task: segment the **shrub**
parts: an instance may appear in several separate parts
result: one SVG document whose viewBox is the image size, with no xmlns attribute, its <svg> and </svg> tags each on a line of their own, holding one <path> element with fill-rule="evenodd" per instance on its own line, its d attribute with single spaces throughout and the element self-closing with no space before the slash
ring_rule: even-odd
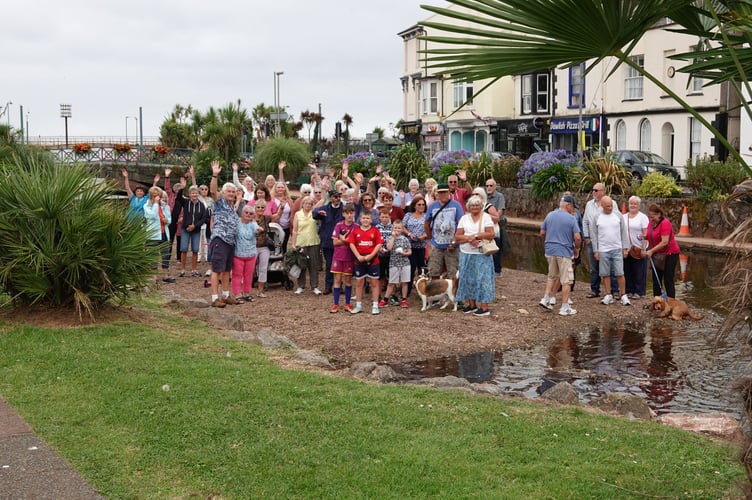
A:
<svg viewBox="0 0 752 500">
<path fill-rule="evenodd" d="M 412 143 L 408 143 L 400 146 L 393 152 L 389 159 L 388 166 L 390 175 L 396 180 L 398 189 L 403 189 L 407 190 L 410 179 L 414 178 L 420 181 L 428 177 L 429 173 L 428 165 L 425 155 Z"/>
<path fill-rule="evenodd" d="M 348 173 L 351 178 L 354 173 L 360 173 L 367 178 L 373 175 L 376 167 L 380 162 L 379 158 L 368 152 L 358 152 L 345 157 L 342 161 L 342 163 L 348 163 Z"/>
<path fill-rule="evenodd" d="M 278 166 L 279 162 L 284 160 L 287 164 L 284 173 L 286 180 L 293 181 L 298 178 L 301 172 L 304 171 L 310 160 L 310 153 L 308 147 L 304 143 L 297 139 L 282 137 L 275 137 L 264 142 L 259 146 L 255 155 L 254 166 L 257 171 L 266 174 L 272 174 L 276 179 L 278 172 Z"/>
<path fill-rule="evenodd" d="M 557 150 L 550 152 L 546 151 L 534 153 L 523 163 L 518 172 L 517 177 L 519 186 L 532 182 L 533 177 L 538 171 L 547 169 L 555 164 L 559 164 L 569 169 L 577 165 L 579 161 L 575 156 L 563 150 Z"/>
<path fill-rule="evenodd" d="M 664 175 L 659 172 L 653 172 L 644 177 L 640 185 L 637 189 L 636 194 L 641 197 L 655 197 L 664 198 L 681 196 L 682 191 L 672 176 Z"/>
<path fill-rule="evenodd" d="M 479 156 L 470 161 L 466 169 L 467 178 L 472 186 L 483 186 L 488 178 L 495 178 L 496 170 L 496 166 L 489 155 L 483 151 Z"/>
<path fill-rule="evenodd" d="M 506 156 L 494 161 L 494 177 L 496 180 L 498 185 L 504 187 L 514 187 L 518 185 L 518 179 L 517 175 L 523 163 L 522 159 L 516 156 Z"/>
<path fill-rule="evenodd" d="M 443 152 L 435 156 L 430 160 L 429 165 L 433 177 L 440 183 L 445 182 L 450 175 L 455 175 L 458 169 L 468 169 L 473 154 L 469 151 L 460 149 L 455 151 Z"/>
<path fill-rule="evenodd" d="M 735 186 L 744 181 L 748 177 L 737 161 L 730 157 L 724 162 L 717 161 L 705 155 L 694 164 L 690 161 L 686 167 L 687 180 L 686 185 L 691 189 L 698 193 L 698 197 L 721 199 L 733 192 Z"/>
<path fill-rule="evenodd" d="M 532 177 L 532 196 L 536 199 L 547 200 L 552 198 L 561 192 L 569 190 L 571 185 L 574 171 L 570 165 L 565 165 L 561 163 L 553 163 L 550 167 L 538 170 Z"/>
<path fill-rule="evenodd" d="M 632 177 L 631 171 L 615 161 L 612 155 L 605 155 L 584 160 L 576 175 L 576 187 L 579 192 L 589 192 L 596 183 L 600 183 L 604 184 L 606 192 L 611 195 L 615 193 L 625 195 L 629 194 Z"/>
<path fill-rule="evenodd" d="M 54 163 L 50 154 L 20 151 L 11 160 L 0 164 L 0 173 L 4 180 L 0 185 L 0 287 L 19 304 L 42 304 L 56 306 L 74 306 L 80 315 L 85 309 L 88 313 L 111 300 L 122 300 L 145 286 L 158 261 L 157 249 L 146 245 L 146 233 L 141 219 L 128 220 L 127 208 L 122 202 L 109 199 L 114 190 L 108 184 L 99 182 L 84 165 L 66 165 Z"/>
</svg>

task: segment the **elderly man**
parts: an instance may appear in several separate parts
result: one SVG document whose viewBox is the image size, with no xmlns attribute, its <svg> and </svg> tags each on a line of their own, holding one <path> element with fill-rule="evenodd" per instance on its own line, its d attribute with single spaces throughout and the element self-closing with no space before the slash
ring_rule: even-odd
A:
<svg viewBox="0 0 752 500">
<path fill-rule="evenodd" d="M 210 243 L 211 265 L 212 270 L 211 277 L 211 306 L 222 308 L 227 304 L 235 305 L 240 303 L 230 295 L 230 276 L 232 269 L 236 237 L 239 223 L 239 218 L 236 208 L 236 201 L 237 187 L 231 182 L 225 183 L 222 188 L 221 195 L 218 191 L 218 183 L 217 178 L 222 168 L 217 160 L 211 163 L 212 175 L 210 186 L 210 192 L 214 202 L 212 213 L 212 231 Z M 219 295 L 220 282 L 223 289 L 221 299 Z"/>
<path fill-rule="evenodd" d="M 332 262 L 334 253 L 334 244 L 332 238 L 332 233 L 337 222 L 343 219 L 343 206 L 341 202 L 341 193 L 335 190 L 329 191 L 329 202 L 313 211 L 313 216 L 320 224 L 319 229 L 320 247 L 324 256 L 325 264 L 325 286 L 324 295 L 331 294 L 334 281 L 334 277 L 331 271 Z"/>
<path fill-rule="evenodd" d="M 428 269 L 430 278 L 439 278 L 445 268 L 448 275 L 454 277 L 458 271 L 459 253 L 459 248 L 454 238 L 457 229 L 457 225 L 463 214 L 462 208 L 458 202 L 450 198 L 450 187 L 446 184 L 439 184 L 436 191 L 437 200 L 431 203 L 427 210 L 424 225 L 425 231 L 430 243 Z"/>
<path fill-rule="evenodd" d="M 600 296 L 600 279 L 599 264 L 595 257 L 592 242 L 592 233 L 596 218 L 603 211 L 601 202 L 606 193 L 604 183 L 596 183 L 592 189 L 593 198 L 587 202 L 583 216 L 583 235 L 588 254 L 588 262 L 590 269 L 590 283 L 591 291 L 586 298 L 596 298 Z M 612 295 L 617 293 L 616 280 L 610 280 L 613 287 L 611 290 Z"/>
<path fill-rule="evenodd" d="M 560 200 L 559 209 L 549 213 L 542 224 L 540 233 L 544 240 L 544 249 L 548 264 L 548 276 L 544 295 L 539 304 L 548 311 L 553 309 L 551 300 L 554 295 L 560 281 L 562 289 L 562 304 L 558 314 L 565 316 L 574 315 L 577 311 L 570 306 L 569 297 L 574 277 L 572 260 L 578 257 L 581 240 L 580 230 L 574 214 L 575 201 L 571 195 L 566 195 Z"/>
<path fill-rule="evenodd" d="M 467 179 L 466 171 L 461 169 L 457 171 L 458 175 L 452 175 L 448 176 L 447 181 L 450 193 L 450 198 L 456 201 L 460 206 L 462 211 L 461 214 L 464 214 L 465 205 L 472 193 L 472 187 Z M 459 181 L 462 181 L 464 187 L 459 187 Z"/>
<path fill-rule="evenodd" d="M 490 204 L 494 207 L 499 215 L 499 219 L 498 223 L 500 228 L 502 228 L 506 225 L 505 208 L 505 198 L 503 194 L 497 190 L 497 186 L 496 182 L 493 178 L 489 178 L 485 182 L 487 201 Z M 501 251 L 493 253 L 494 271 L 497 277 L 501 276 L 502 266 L 502 258 Z M 501 236 L 495 238 L 497 246 L 501 249 L 502 247 Z"/>
<path fill-rule="evenodd" d="M 614 202 L 608 195 L 601 198 L 602 213 L 595 218 L 594 224 L 591 228 L 591 239 L 595 258 L 599 263 L 599 274 L 603 279 L 606 290 L 611 289 L 612 275 L 616 277 L 622 304 L 626 306 L 631 305 L 628 297 L 625 292 L 625 282 L 623 262 L 628 253 L 630 245 L 626 224 L 623 217 L 614 208 Z M 614 303 L 614 298 L 612 294 L 607 294 L 600 303 L 606 305 Z"/>
</svg>

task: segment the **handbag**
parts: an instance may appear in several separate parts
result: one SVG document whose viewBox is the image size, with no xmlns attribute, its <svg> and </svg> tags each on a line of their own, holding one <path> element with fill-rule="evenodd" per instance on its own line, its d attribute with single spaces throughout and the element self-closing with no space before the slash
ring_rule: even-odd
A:
<svg viewBox="0 0 752 500">
<path fill-rule="evenodd" d="M 500 250 L 496 243 L 494 239 L 489 240 L 485 240 L 480 240 L 480 247 L 483 255 L 490 255 L 494 254 Z M 482 216 L 478 223 L 479 235 L 481 231 L 481 224 L 483 219 Z"/>
<path fill-rule="evenodd" d="M 630 247 L 629 251 L 629 255 L 632 259 L 639 260 L 643 258 L 642 253 L 643 249 L 639 246 L 634 245 Z"/>
<path fill-rule="evenodd" d="M 652 257 L 653 264 L 656 270 L 664 271 L 667 254 L 663 253 L 654 253 Z"/>
</svg>

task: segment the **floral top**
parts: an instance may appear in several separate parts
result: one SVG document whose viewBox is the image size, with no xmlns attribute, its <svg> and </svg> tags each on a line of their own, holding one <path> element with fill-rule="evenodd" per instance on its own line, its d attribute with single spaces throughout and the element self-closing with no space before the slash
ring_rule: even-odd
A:
<svg viewBox="0 0 752 500">
<path fill-rule="evenodd" d="M 426 234 L 424 225 L 425 219 L 425 213 L 416 218 L 413 212 L 409 212 L 404 216 L 403 222 L 406 232 L 414 237 L 410 239 L 411 246 L 414 248 L 425 248 L 426 244 L 426 240 L 419 240 L 418 238 Z"/>
<path fill-rule="evenodd" d="M 256 236 L 256 229 L 259 227 L 257 223 L 252 221 L 248 223 L 239 222 L 235 243 L 235 251 L 234 256 L 241 258 L 249 258 L 257 255 Z"/>
<path fill-rule="evenodd" d="M 211 240 L 219 238 L 228 244 L 234 246 L 239 222 L 239 217 L 234 209 L 224 198 L 220 198 L 214 205 L 212 215 L 214 222 L 212 228 Z"/>
<path fill-rule="evenodd" d="M 390 260 L 389 264 L 390 268 L 403 267 L 410 266 L 410 261 L 408 256 L 404 255 L 405 251 L 411 248 L 410 240 L 403 234 L 399 236 L 395 237 L 390 254 Z M 389 244 L 386 242 L 385 246 Z"/>
</svg>

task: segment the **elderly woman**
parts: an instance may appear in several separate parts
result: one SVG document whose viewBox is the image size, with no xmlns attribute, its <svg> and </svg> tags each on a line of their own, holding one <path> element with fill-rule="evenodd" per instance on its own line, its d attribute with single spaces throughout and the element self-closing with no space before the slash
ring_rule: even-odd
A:
<svg viewBox="0 0 752 500">
<path fill-rule="evenodd" d="M 636 299 L 644 298 L 646 294 L 647 262 L 645 255 L 645 247 L 647 231 L 650 222 L 647 216 L 640 211 L 640 207 L 641 199 L 637 196 L 631 196 L 628 202 L 629 208 L 627 213 L 623 215 L 629 238 L 630 251 L 624 261 L 624 272 L 626 284 L 626 292 L 629 298 Z M 632 255 L 639 249 L 641 250 L 639 255 Z"/>
<path fill-rule="evenodd" d="M 477 195 L 472 195 L 468 200 L 466 206 L 466 212 L 459 221 L 454 239 L 460 244 L 459 275 L 459 283 L 456 299 L 466 304 L 463 310 L 465 314 L 472 313 L 476 316 L 487 316 L 491 313 L 487 305 L 495 299 L 495 284 L 493 262 L 492 256 L 483 254 L 481 248 L 481 240 L 492 240 L 494 236 L 493 222 L 490 215 L 483 211 L 483 200 Z"/>
<path fill-rule="evenodd" d="M 424 195 L 427 205 L 430 206 L 430 204 L 437 200 L 436 191 L 438 185 L 436 180 L 432 178 L 427 178 L 424 182 Z"/>
<path fill-rule="evenodd" d="M 322 291 L 318 287 L 319 254 L 320 240 L 317 221 L 313 217 L 313 199 L 308 196 L 304 197 L 301 205 L 301 209 L 293 220 L 291 241 L 294 248 L 299 248 L 303 254 L 307 256 L 307 266 L 303 268 L 297 280 L 298 287 L 294 294 L 301 294 L 304 290 L 306 271 L 309 273 L 309 283 L 314 295 L 321 295 Z"/>
<path fill-rule="evenodd" d="M 303 198 L 307 197 L 305 196 L 313 197 L 313 187 L 309 184 L 305 183 L 300 185 L 300 196 L 293 202 L 291 210 L 291 219 L 294 220 L 295 214 L 300 210 Z M 314 205 L 316 203 L 314 200 Z"/>
<path fill-rule="evenodd" d="M 238 228 L 239 218 L 235 208 L 237 189 L 234 184 L 230 182 L 223 185 L 220 196 L 217 179 L 222 168 L 216 160 L 210 164 L 212 168 L 212 178 L 210 184 L 210 192 L 215 202 L 212 217 L 212 234 L 210 242 L 210 248 L 212 269 L 211 280 L 211 306 L 221 308 L 228 304 L 235 305 L 239 303 L 230 293 L 230 276 L 232 269 L 236 237 Z M 223 289 L 220 299 L 220 282 Z"/>
<path fill-rule="evenodd" d="M 364 212 L 371 213 L 372 217 L 372 221 L 378 221 L 379 212 L 375 207 L 375 197 L 371 192 L 366 192 L 361 195 L 359 201 L 355 206 L 356 212 L 355 219 L 355 223 L 359 225 L 360 223 L 360 214 Z"/>
<path fill-rule="evenodd" d="M 415 178 L 411 178 L 408 184 L 408 192 L 403 195 L 401 208 L 405 209 L 406 207 L 410 205 L 414 197 L 418 194 L 418 190 L 420 186 L 419 181 Z"/>
<path fill-rule="evenodd" d="M 237 188 L 242 190 L 243 194 L 241 199 L 247 202 L 254 199 L 255 187 L 255 182 L 250 176 L 246 175 L 241 183 L 239 179 L 238 171 L 238 167 L 237 163 L 232 163 L 233 175 L 233 182 Z"/>
<path fill-rule="evenodd" d="M 269 226 L 271 219 L 269 216 L 265 215 L 266 203 L 264 199 L 258 199 L 254 202 L 255 220 L 259 228 L 256 234 L 256 244 L 257 258 L 256 262 L 257 276 L 257 296 L 261 298 L 266 298 L 267 296 L 264 291 L 267 280 L 268 267 L 271 250 L 267 245 L 267 241 L 271 234 Z"/>
<path fill-rule="evenodd" d="M 255 268 L 257 256 L 257 240 L 256 236 L 259 231 L 259 227 L 255 220 L 255 204 L 249 203 L 242 208 L 235 244 L 235 252 L 233 257 L 232 276 L 232 292 L 234 296 L 239 297 L 243 294 L 241 298 L 237 300 L 240 302 L 253 302 L 251 294 L 253 276 Z"/>
<path fill-rule="evenodd" d="M 273 196 L 274 200 L 277 205 L 277 213 L 275 217 L 273 217 L 273 221 L 278 223 L 284 231 L 285 235 L 282 246 L 283 253 L 286 251 L 288 242 L 290 238 L 291 218 L 291 212 L 292 204 L 290 194 L 285 183 L 279 180 L 275 185 Z"/>
<path fill-rule="evenodd" d="M 156 186 L 152 186 L 148 192 L 148 199 L 143 208 L 144 217 L 147 223 L 146 229 L 148 237 L 148 243 L 152 246 L 158 247 L 161 257 L 161 267 L 165 277 L 161 280 L 166 283 L 175 283 L 175 279 L 169 276 L 169 266 L 171 251 L 169 243 L 169 227 L 171 219 L 171 214 L 167 199 L 166 193 L 160 188 Z M 154 276 L 155 282 L 158 277 Z"/>
<path fill-rule="evenodd" d="M 180 241 L 181 270 L 178 276 L 182 277 L 185 276 L 186 268 L 187 254 L 190 246 L 192 252 L 191 273 L 192 277 L 201 277 L 197 269 L 198 258 L 200 250 L 202 228 L 210 219 L 210 214 L 209 210 L 199 198 L 199 188 L 194 185 L 189 188 L 189 198 L 184 198 L 181 190 L 178 200 L 179 204 L 179 211 L 182 215 L 181 226 L 183 235 Z"/>
<path fill-rule="evenodd" d="M 652 204 L 648 209 L 649 224 L 646 236 L 649 245 L 646 255 L 651 260 L 654 268 L 653 291 L 654 296 L 661 296 L 661 282 L 663 282 L 665 292 L 668 297 L 675 298 L 675 270 L 679 257 L 680 249 L 676 240 L 671 222 L 665 218 L 662 208 L 656 204 Z"/>
</svg>

